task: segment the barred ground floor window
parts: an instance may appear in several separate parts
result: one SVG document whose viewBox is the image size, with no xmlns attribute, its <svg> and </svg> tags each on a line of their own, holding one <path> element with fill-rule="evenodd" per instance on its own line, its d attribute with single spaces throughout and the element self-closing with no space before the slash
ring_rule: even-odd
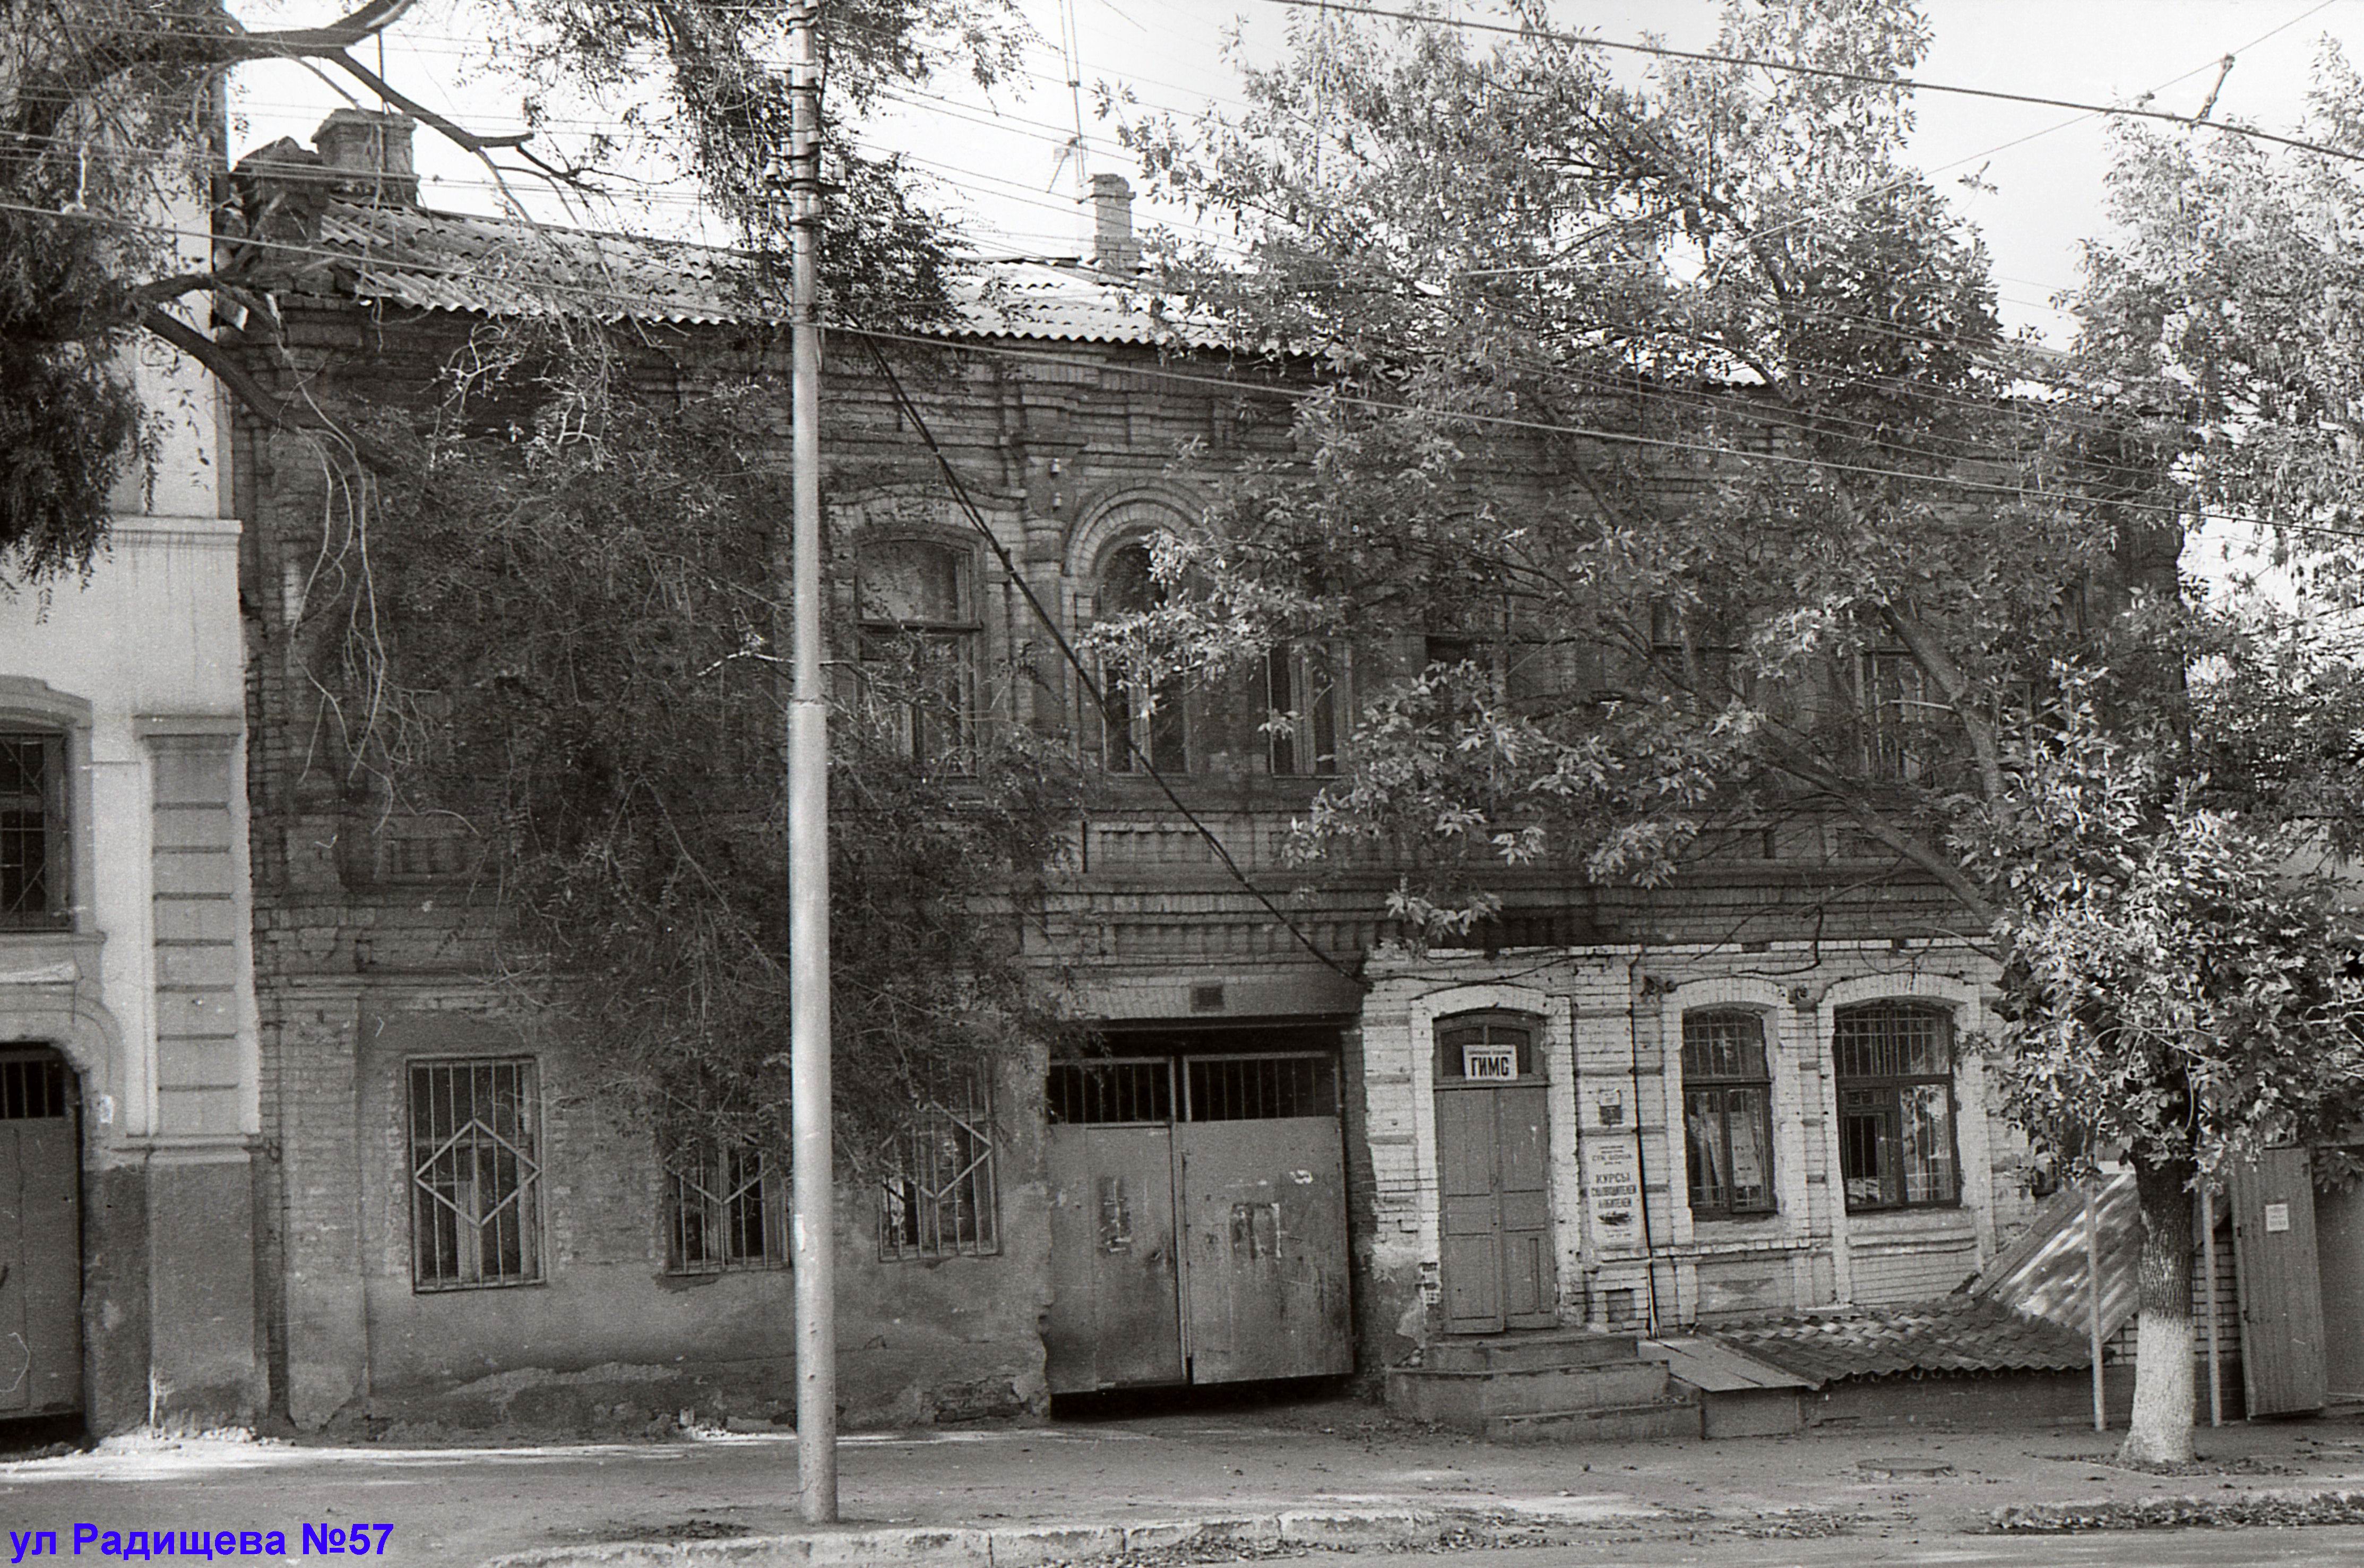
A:
<svg viewBox="0 0 2364 1568">
<path fill-rule="evenodd" d="M 541 1282 L 540 1119 L 534 1063 L 530 1058 L 413 1061 L 408 1070 L 414 1289 L 424 1291 L 524 1284 Z"/>
<path fill-rule="evenodd" d="M 671 1274 L 708 1274 L 731 1270 L 777 1268 L 787 1264 L 786 1162 L 761 1147 L 710 1138 L 691 1138 L 677 1143 L 664 1160 L 666 1270 Z"/>
<path fill-rule="evenodd" d="M 1697 1218 L 1719 1218 L 1774 1211 L 1769 1075 L 1761 1015 L 1748 1010 L 1688 1013 L 1683 1019 L 1682 1072 L 1690 1208 Z"/>
<path fill-rule="evenodd" d="M 880 1198 L 879 1252 L 887 1260 L 994 1254 L 998 1250 L 997 1179 L 990 1096 L 980 1077 L 919 1109 L 883 1150 Z"/>
<path fill-rule="evenodd" d="M 1897 1002 L 1841 1009 L 1834 1017 L 1834 1043 L 1842 1177 L 1849 1212 L 1956 1204 L 1959 1201 L 1951 1016 L 1942 1008 Z"/>
</svg>

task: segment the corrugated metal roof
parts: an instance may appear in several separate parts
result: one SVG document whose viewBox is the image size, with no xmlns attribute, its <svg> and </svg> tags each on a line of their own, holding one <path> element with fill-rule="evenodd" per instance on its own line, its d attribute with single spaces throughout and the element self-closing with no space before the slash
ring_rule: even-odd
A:
<svg viewBox="0 0 2364 1568">
<path fill-rule="evenodd" d="M 605 319 L 686 324 L 781 321 L 786 312 L 751 289 L 745 256 L 721 247 L 332 198 L 321 211 L 320 247 L 335 253 L 338 287 L 355 297 L 417 308 L 501 316 L 549 315 L 570 308 Z M 1213 322 L 1172 312 L 1150 292 L 1080 265 L 1049 262 L 990 262 L 955 286 L 957 321 L 934 330 L 942 335 L 1211 348 L 1223 342 Z"/>
<path fill-rule="evenodd" d="M 2032 1219 L 2026 1230 L 1989 1266 L 1969 1287 L 1969 1293 L 2081 1334 L 2087 1331 L 2091 1303 L 2091 1282 L 2082 1192 L 2070 1187 L 2054 1194 Z M 2119 1174 L 2102 1185 L 2097 1194 L 2096 1227 L 2101 1253 L 2102 1332 L 2105 1340 L 2133 1316 L 2138 1305 L 2137 1268 L 2141 1243 L 2139 1199 L 2132 1174 Z"/>
<path fill-rule="evenodd" d="M 2087 1336 L 1982 1297 L 1958 1295 L 1906 1306 L 1751 1326 L 1719 1327 L 1704 1334 L 1820 1385 L 1845 1379 L 1912 1372 L 1978 1372 L 2013 1371 L 2065 1371 L 2091 1367 Z"/>
</svg>

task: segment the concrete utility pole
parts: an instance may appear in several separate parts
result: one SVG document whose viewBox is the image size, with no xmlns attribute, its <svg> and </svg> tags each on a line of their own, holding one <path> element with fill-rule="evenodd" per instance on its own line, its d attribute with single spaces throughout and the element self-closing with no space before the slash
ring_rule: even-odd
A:
<svg viewBox="0 0 2364 1568">
<path fill-rule="evenodd" d="M 791 949 L 792 1248 L 797 1337 L 797 1424 L 800 1518 L 807 1523 L 831 1523 L 838 1518 L 834 1234 L 826 707 L 822 683 L 819 409 L 820 343 L 818 281 L 820 77 L 814 36 L 815 4 L 800 6 L 789 34 L 792 106 L 792 241 L 793 682 L 788 733 L 790 936 Z"/>
</svg>

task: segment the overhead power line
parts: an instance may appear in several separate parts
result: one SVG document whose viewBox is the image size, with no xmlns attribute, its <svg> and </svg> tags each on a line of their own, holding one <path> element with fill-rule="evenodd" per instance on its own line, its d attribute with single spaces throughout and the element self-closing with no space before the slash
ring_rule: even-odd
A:
<svg viewBox="0 0 2364 1568">
<path fill-rule="evenodd" d="M 1334 0 L 1265 0 L 1271 5 L 1518 38 L 1538 39 L 1618 52 L 1746 68 L 1878 86 L 2162 122 L 2266 142 L 2349 162 L 2364 162 L 2364 152 L 2229 122 L 2127 105 L 2108 105 L 1814 65 L 1804 62 L 1691 50 L 1461 17 L 1448 17 Z"/>
</svg>

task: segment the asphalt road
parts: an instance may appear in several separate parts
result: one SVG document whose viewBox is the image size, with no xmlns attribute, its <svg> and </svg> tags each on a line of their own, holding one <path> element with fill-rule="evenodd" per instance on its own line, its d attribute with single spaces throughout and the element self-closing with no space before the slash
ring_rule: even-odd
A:
<svg viewBox="0 0 2364 1568">
<path fill-rule="evenodd" d="M 1931 1565 L 1935 1568 L 2299 1568 L 2303 1565 L 2364 1563 L 2364 1528 L 2316 1528 L 2123 1531 L 2046 1537 L 1883 1536 L 1876 1532 L 1803 1540 L 1767 1540 L 1720 1533 L 1697 1539 L 1603 1540 L 1575 1544 L 1456 1551 L 1429 1560 L 1455 1568 L 1668 1568 L 1694 1564 L 1706 1568 L 1855 1568 L 1858 1565 Z M 1401 1552 L 1365 1552 L 1341 1556 L 1313 1555 L 1309 1562 L 1356 1563 L 1407 1561 Z"/>
</svg>

